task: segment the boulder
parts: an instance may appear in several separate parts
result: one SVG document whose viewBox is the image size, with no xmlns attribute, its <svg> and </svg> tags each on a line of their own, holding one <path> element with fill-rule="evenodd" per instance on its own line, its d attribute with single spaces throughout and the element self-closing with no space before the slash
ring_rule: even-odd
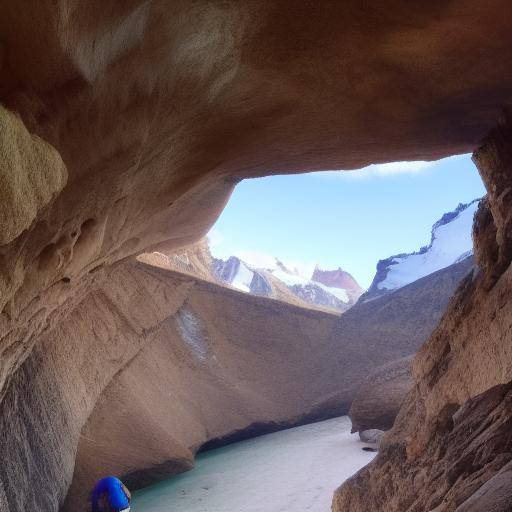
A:
<svg viewBox="0 0 512 512">
<path fill-rule="evenodd" d="M 384 434 L 384 431 L 377 429 L 370 429 L 368 430 L 359 431 L 359 436 L 361 441 L 365 443 L 374 444 L 380 444 L 381 439 Z"/>
<path fill-rule="evenodd" d="M 352 422 L 352 432 L 373 432 L 375 428 L 379 431 L 388 430 L 392 427 L 396 416 L 407 394 L 413 388 L 413 381 L 411 370 L 413 355 L 380 367 L 373 371 L 365 380 L 359 389 L 348 413 Z"/>
</svg>

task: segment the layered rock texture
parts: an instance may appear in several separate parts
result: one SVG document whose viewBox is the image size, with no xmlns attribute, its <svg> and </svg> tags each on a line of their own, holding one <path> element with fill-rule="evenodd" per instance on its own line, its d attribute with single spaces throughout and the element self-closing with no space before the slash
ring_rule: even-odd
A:
<svg viewBox="0 0 512 512">
<path fill-rule="evenodd" d="M 413 363 L 414 386 L 401 409 L 392 430 L 383 438 L 380 455 L 372 463 L 343 485 L 336 493 L 333 504 L 334 512 L 378 510 L 393 512 L 509 510 L 512 497 L 510 482 L 510 466 L 512 459 L 510 389 L 512 378 L 512 359 L 509 336 L 512 327 L 511 292 L 512 226 L 510 188 L 512 184 L 512 124 L 510 118 L 505 117 L 502 124 L 473 156 L 489 189 L 488 198 L 479 205 L 474 224 L 475 255 L 481 270 L 467 277 L 456 294 L 437 329 L 419 352 Z"/>
<path fill-rule="evenodd" d="M 207 232 L 238 180 L 267 174 L 359 167 L 376 162 L 435 158 L 471 151 L 494 125 L 501 110 L 512 102 L 511 15 L 509 0 L 453 0 L 445 2 L 374 1 L 370 2 L 224 1 L 201 1 L 29 0 L 23 4 L 2 1 L 0 8 L 0 329 L 1 466 L 0 505 L 10 512 L 33 510 L 55 511 L 63 501 L 71 478 L 80 432 L 104 390 L 150 339 L 171 308 L 150 307 L 139 278 L 115 264 L 148 250 L 174 250 L 197 240 Z M 415 442 L 381 454 L 378 461 L 408 452 L 414 461 L 389 461 L 391 483 L 382 492 L 383 503 L 409 503 L 412 496 L 390 497 L 414 491 L 421 509 L 430 500 L 430 480 L 418 473 L 427 441 L 441 448 L 435 457 L 443 457 L 447 432 L 432 422 L 448 404 L 461 404 L 511 380 L 509 345 L 510 177 L 509 135 L 501 131 L 476 159 L 489 191 L 489 209 L 480 212 L 476 226 L 476 252 L 482 275 L 466 282 L 436 335 L 415 363 L 416 384 L 404 433 L 420 426 Z M 473 482 L 488 499 L 508 472 L 497 462 Z M 151 293 L 163 293 L 176 309 L 182 301 L 155 282 Z M 434 490 L 439 494 L 451 485 L 458 470 Z M 403 481 L 415 473 L 418 488 Z M 465 474 L 486 461 L 476 456 L 474 465 Z M 358 510 L 356 497 L 346 509 Z M 368 501 L 374 496 L 369 479 Z"/>
<path fill-rule="evenodd" d="M 4 437 L 0 446 L 2 492 L 10 510 L 55 510 L 60 506 L 73 476 L 64 511 L 85 510 L 87 492 L 95 479 L 105 474 L 121 474 L 133 489 L 192 467 L 195 452 L 206 442 L 210 446 L 299 423 L 346 413 L 364 378 L 373 368 L 415 352 L 434 327 L 459 279 L 471 268 L 470 262 L 440 272 L 371 303 L 358 305 L 341 316 L 242 293 L 188 274 L 167 270 L 168 260 L 156 253 L 117 265 L 72 313 L 37 345 L 15 376 L 0 406 L 1 432 L 13 432 L 17 435 Z"/>
<path fill-rule="evenodd" d="M 135 489 L 191 467 L 195 452 L 205 443 L 209 447 L 312 420 L 326 418 L 346 413 L 364 377 L 378 362 L 391 361 L 415 351 L 426 338 L 434 326 L 457 283 L 471 268 L 471 262 L 452 268 L 373 303 L 371 308 L 365 305 L 351 309 L 347 318 L 249 295 L 181 274 L 156 268 L 163 260 L 157 256 L 148 254 L 141 259 L 146 262 L 129 266 L 140 282 L 139 293 L 146 293 L 156 285 L 167 290 L 162 297 L 148 297 L 147 305 L 152 308 L 157 299 L 159 311 L 169 307 L 169 316 L 156 328 L 150 341 L 103 392 L 81 433 L 75 472 L 65 510 L 78 510 L 85 499 L 85 492 L 102 473 L 122 474 L 129 485 Z M 183 303 L 178 309 L 172 300 L 172 289 L 187 290 L 179 298 Z M 125 446 L 135 447 L 126 454 Z"/>
</svg>

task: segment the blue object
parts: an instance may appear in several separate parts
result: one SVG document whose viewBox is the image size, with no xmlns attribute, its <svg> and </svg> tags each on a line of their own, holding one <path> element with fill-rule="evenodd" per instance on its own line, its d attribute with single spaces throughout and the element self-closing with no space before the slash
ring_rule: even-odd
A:
<svg viewBox="0 0 512 512">
<path fill-rule="evenodd" d="M 122 511 L 130 507 L 130 501 L 123 488 L 123 484 L 118 478 L 111 476 L 99 480 L 93 490 L 91 499 L 92 503 L 92 512 L 106 512 L 111 510 L 115 512 Z M 105 509 L 104 504 L 105 502 L 109 504 L 109 508 Z"/>
</svg>

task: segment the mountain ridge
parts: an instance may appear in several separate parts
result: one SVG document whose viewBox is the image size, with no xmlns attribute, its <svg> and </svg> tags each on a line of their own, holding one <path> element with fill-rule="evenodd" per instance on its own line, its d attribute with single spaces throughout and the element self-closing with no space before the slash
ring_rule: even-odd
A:
<svg viewBox="0 0 512 512">
<path fill-rule="evenodd" d="M 368 290 L 360 297 L 359 301 L 368 301 L 389 293 L 443 268 L 464 260 L 472 254 L 472 232 L 471 228 L 474 215 L 480 201 L 480 197 L 468 203 L 460 203 L 454 210 L 445 213 L 432 225 L 430 243 L 411 253 L 399 253 L 378 261 L 375 276 Z"/>
<path fill-rule="evenodd" d="M 288 265 L 278 258 L 273 256 L 273 264 L 262 267 L 252 264 L 237 256 L 231 256 L 226 260 L 214 257 L 212 267 L 215 277 L 220 281 L 246 292 L 264 296 L 272 296 L 276 287 L 283 286 L 293 295 L 302 301 L 314 306 L 323 307 L 340 311 L 345 311 L 355 304 L 363 291 L 355 279 L 340 267 L 333 270 L 323 270 L 317 264 L 310 276 L 300 272 L 299 268 Z"/>
</svg>

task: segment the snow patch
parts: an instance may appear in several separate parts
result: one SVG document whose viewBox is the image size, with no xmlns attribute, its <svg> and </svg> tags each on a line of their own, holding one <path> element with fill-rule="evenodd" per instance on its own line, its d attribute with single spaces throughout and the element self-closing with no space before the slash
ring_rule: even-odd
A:
<svg viewBox="0 0 512 512">
<path fill-rule="evenodd" d="M 301 275 L 288 273 L 282 270 L 277 270 L 272 272 L 273 275 L 288 286 L 295 286 L 300 285 L 305 286 L 309 285 L 318 287 L 345 303 L 349 303 L 350 300 L 345 289 L 330 287 Z"/>
<path fill-rule="evenodd" d="M 232 286 L 242 291 L 246 292 L 250 292 L 250 287 L 254 274 L 252 270 L 247 267 L 243 261 L 240 261 L 237 272 L 231 282 Z"/>
<path fill-rule="evenodd" d="M 286 272 L 282 270 L 275 270 L 271 272 L 276 278 L 283 282 L 288 286 L 301 285 L 306 285 L 311 283 L 310 279 L 303 276 L 297 274 L 293 274 Z"/>
<path fill-rule="evenodd" d="M 437 226 L 434 230 L 431 245 L 422 253 L 413 254 L 394 258 L 391 263 L 385 279 L 377 284 L 377 288 L 383 290 L 393 290 L 404 286 L 432 273 L 447 267 L 461 260 L 464 255 L 469 256 L 472 252 L 473 245 L 472 238 L 472 230 L 473 218 L 478 206 L 477 200 L 461 211 L 451 222 Z"/>
<path fill-rule="evenodd" d="M 208 350 L 204 332 L 204 328 L 201 322 L 190 309 L 184 307 L 179 310 L 177 316 L 177 324 L 182 338 L 197 358 L 202 361 L 207 360 Z"/>
<path fill-rule="evenodd" d="M 234 254 L 240 259 L 244 261 L 248 266 L 257 269 L 264 269 L 272 272 L 280 270 L 286 273 L 304 277 L 308 279 L 312 275 L 315 265 L 302 262 L 290 262 L 269 254 L 257 251 L 239 251 Z"/>
<path fill-rule="evenodd" d="M 349 303 L 350 302 L 350 298 L 349 298 L 346 290 L 341 288 L 334 287 L 330 287 L 316 281 L 311 281 L 311 283 L 321 288 L 325 291 L 333 295 L 340 300 L 345 303 Z"/>
</svg>

